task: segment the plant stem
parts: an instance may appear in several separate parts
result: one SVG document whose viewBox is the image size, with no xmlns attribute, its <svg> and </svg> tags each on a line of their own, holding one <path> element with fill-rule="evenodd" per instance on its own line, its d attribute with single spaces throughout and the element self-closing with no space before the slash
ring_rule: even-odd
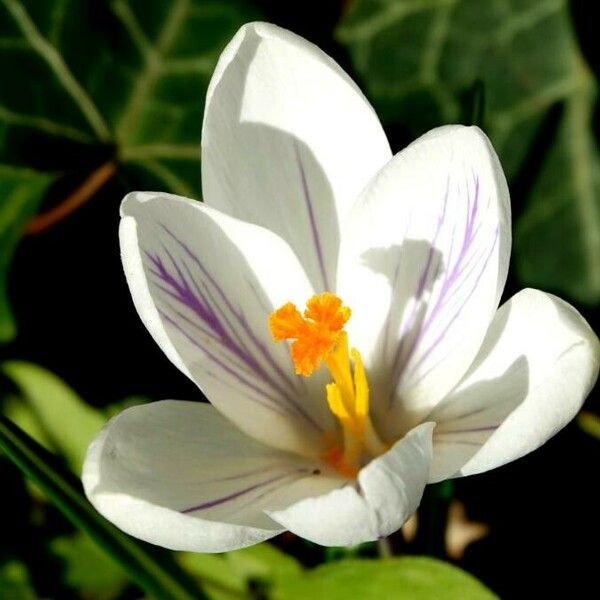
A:
<svg viewBox="0 0 600 600">
<path fill-rule="evenodd" d="M 104 163 L 97 168 L 70 194 L 61 202 L 56 206 L 37 216 L 29 223 L 26 229 L 26 234 L 38 234 L 48 229 L 65 218 L 93 197 L 106 182 L 111 179 L 116 171 L 116 163 L 112 160 Z"/>
<path fill-rule="evenodd" d="M 382 537 L 377 540 L 377 546 L 379 557 L 383 559 L 390 558 L 393 556 L 393 552 L 392 547 L 388 538 L 386 537 Z"/>
<path fill-rule="evenodd" d="M 418 529 L 415 544 L 417 552 L 444 559 L 446 557 L 445 536 L 449 504 L 452 498 L 453 490 L 453 485 L 451 481 L 440 482 L 426 487 L 419 509 Z"/>
</svg>

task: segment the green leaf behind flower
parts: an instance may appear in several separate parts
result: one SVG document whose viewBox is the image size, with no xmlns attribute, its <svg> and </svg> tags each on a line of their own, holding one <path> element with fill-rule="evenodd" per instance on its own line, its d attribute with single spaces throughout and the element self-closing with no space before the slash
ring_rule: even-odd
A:
<svg viewBox="0 0 600 600">
<path fill-rule="evenodd" d="M 206 593 L 212 600 L 228 600 L 242 597 L 255 598 L 257 590 L 261 590 L 260 597 L 270 597 L 269 593 L 281 581 L 299 576 L 302 572 L 302 567 L 296 559 L 286 554 L 268 542 L 218 555 L 185 552 L 177 555 L 178 562 L 201 582 Z"/>
<path fill-rule="evenodd" d="M 561 104 L 564 108 L 559 127 L 536 180 L 531 195 L 516 230 L 516 266 L 523 283 L 561 291 L 583 302 L 600 301 L 600 158 L 590 124 L 596 96 L 596 83 L 582 59 L 574 34 L 567 0 L 526 0 L 519 2 L 464 0 L 355 0 L 337 30 L 338 39 L 348 48 L 355 68 L 376 108 L 386 122 L 401 122 L 416 136 L 434 126 L 456 122 L 469 122 L 464 109 L 466 99 L 476 82 L 484 84 L 486 100 L 484 126 L 499 155 L 509 179 L 523 170 L 526 158 L 551 106 Z"/>
<path fill-rule="evenodd" d="M 454 566 L 432 558 L 422 557 L 403 557 L 378 560 L 349 559 L 321 566 L 299 577 L 281 580 L 273 595 L 274 600 L 303 600 L 307 598 L 326 598 L 330 600 L 346 600 L 350 598 L 361 598 L 361 600 L 379 600 L 385 598 L 393 598 L 399 600 L 494 600 L 496 596 L 472 576 Z"/>
<path fill-rule="evenodd" d="M 45 197 L 49 184 L 67 172 L 82 180 L 108 158 L 117 164 L 117 174 L 127 182 L 127 188 L 154 189 L 200 198 L 199 148 L 205 91 L 219 54 L 240 25 L 255 16 L 255 12 L 236 0 L 146 0 L 114 0 L 102 2 L 75 0 L 0 0 L 0 77 L 3 82 L 0 97 L 0 343 L 14 337 L 15 327 L 6 302 L 6 272 L 12 251 L 25 224 Z M 115 197 L 115 211 L 120 200 Z"/>
<path fill-rule="evenodd" d="M 107 421 L 103 413 L 85 403 L 72 389 L 53 373 L 35 364 L 19 361 L 11 361 L 1 364 L 1 371 L 16 384 L 23 396 L 23 404 L 31 410 L 32 419 L 28 416 L 24 418 L 36 423 L 43 433 L 50 449 L 54 449 L 65 458 L 68 465 L 74 473 L 80 473 L 87 448 L 95 435 Z M 23 419 L 23 410 L 16 409 Z"/>
<path fill-rule="evenodd" d="M 78 532 L 72 535 L 55 538 L 50 544 L 51 551 L 62 560 L 64 567 L 64 582 L 84 598 L 92 598 L 96 600 L 110 600 L 117 597 L 129 583 L 126 572 L 122 569 L 101 550 L 89 537 Z"/>
<path fill-rule="evenodd" d="M 30 582 L 26 566 L 22 562 L 10 561 L 0 566 L 0 597 L 4 600 L 36 600 L 36 594 Z"/>
<path fill-rule="evenodd" d="M 35 212 L 51 180 L 51 176 L 28 169 L 0 164 L 0 344 L 10 341 L 14 337 L 16 329 L 8 298 L 7 281 L 10 264 L 16 246 L 27 222 Z"/>
</svg>

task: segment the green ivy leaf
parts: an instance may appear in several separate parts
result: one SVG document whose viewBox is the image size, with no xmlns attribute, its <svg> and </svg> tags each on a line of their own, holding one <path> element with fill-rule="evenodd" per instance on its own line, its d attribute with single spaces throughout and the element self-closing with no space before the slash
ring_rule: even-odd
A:
<svg viewBox="0 0 600 600">
<path fill-rule="evenodd" d="M 7 282 L 8 272 L 15 247 L 27 222 L 35 212 L 51 180 L 51 176 L 27 169 L 8 166 L 0 164 L 0 344 L 10 341 L 14 337 L 16 330 L 14 320 L 10 309 L 7 292 Z"/>
<path fill-rule="evenodd" d="M 584 64 L 580 62 L 578 74 L 580 88 L 565 101 L 564 113 L 556 139 L 549 151 L 531 193 L 526 211 L 517 223 L 515 239 L 516 264 L 520 278 L 529 285 L 553 290 L 564 291 L 580 301 L 592 304 L 600 300 L 600 153 L 592 131 L 593 113 L 597 95 L 597 85 Z"/>
<path fill-rule="evenodd" d="M 361 600 L 378 600 L 384 598 L 393 598 L 397 600 L 493 600 L 497 597 L 472 576 L 454 566 L 432 558 L 422 557 L 403 557 L 378 560 L 350 559 L 321 566 L 299 577 L 280 580 L 273 594 L 274 600 L 303 600 L 307 598 L 326 598 L 330 600 L 347 600 L 347 598 L 361 598 Z"/>
<path fill-rule="evenodd" d="M 205 91 L 220 52 L 237 29 L 252 15 L 236 0 L 150 0 L 143 2 L 131 0 L 113 0 L 109 2 L 82 2 L 78 0 L 28 0 L 3 0 L 0 12 L 0 31 L 3 80 L 11 80 L 11 86 L 4 86 L 0 95 L 0 121 L 4 127 L 4 140 L 23 142 L 32 137 L 72 143 L 82 146 L 116 145 L 118 157 L 126 170 L 130 168 L 160 182 L 163 189 L 190 195 L 199 194 L 199 144 Z M 6 147 L 2 150 L 11 161 L 28 161 L 22 144 L 13 144 L 13 150 Z"/>
<path fill-rule="evenodd" d="M 256 16 L 236 0 L 115 0 L 104 2 L 73 0 L 0 0 L 0 78 L 5 82 L 0 91 L 0 343 L 14 337 L 14 326 L 6 301 L 5 280 L 10 256 L 24 225 L 43 199 L 51 181 L 65 173 L 84 170 L 80 175 L 90 175 L 94 167 L 112 156 L 121 177 L 133 188 L 162 190 L 192 197 L 200 197 L 199 148 L 204 99 L 208 82 L 221 51 L 240 25 Z M 41 173 L 15 171 L 15 166 L 31 168 Z M 114 169 L 104 169 L 105 178 L 110 177 Z"/>
<path fill-rule="evenodd" d="M 484 83 L 486 100 L 484 126 L 496 149 L 509 179 L 519 172 L 550 106 L 561 102 L 565 108 L 560 126 L 517 229 L 515 252 L 518 272 L 524 283 L 561 291 L 583 302 L 600 301 L 600 160 L 591 129 L 591 117 L 597 86 L 585 65 L 575 39 L 567 0 L 526 0 L 519 2 L 464 0 L 355 0 L 336 33 L 349 50 L 355 67 L 379 113 L 388 122 L 403 122 L 415 136 L 439 124 L 470 121 L 464 114 L 465 99 L 478 81 Z"/>
<path fill-rule="evenodd" d="M 23 401 L 30 409 L 49 443 L 49 447 L 58 451 L 66 460 L 72 471 L 79 474 L 88 445 L 105 423 L 106 419 L 102 412 L 88 405 L 67 385 L 59 377 L 38 365 L 19 361 L 11 361 L 1 364 L 1 371 L 15 383 L 23 395 Z"/>
</svg>

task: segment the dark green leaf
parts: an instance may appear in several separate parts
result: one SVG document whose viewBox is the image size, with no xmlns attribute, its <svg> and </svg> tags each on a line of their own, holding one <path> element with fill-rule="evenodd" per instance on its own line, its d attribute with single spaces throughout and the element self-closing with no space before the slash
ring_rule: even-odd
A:
<svg viewBox="0 0 600 600">
<path fill-rule="evenodd" d="M 526 0 L 511 3 L 500 0 L 418 0 L 392 1 L 356 0 L 338 28 L 338 37 L 349 49 L 355 68 L 380 113 L 387 122 L 402 122 L 416 135 L 440 124 L 473 120 L 464 107 L 476 81 L 485 87 L 485 128 L 498 152 L 509 179 L 523 169 L 525 159 L 550 107 L 561 102 L 565 109 L 560 128 L 536 182 L 531 198 L 517 227 L 516 260 L 520 276 L 525 284 L 557 289 L 585 302 L 600 301 L 600 160 L 591 129 L 591 114 L 595 100 L 596 84 L 583 61 L 574 34 L 566 0 Z"/>
<path fill-rule="evenodd" d="M 274 600 L 303 600 L 307 598 L 325 598 L 329 600 L 346 600 L 350 598 L 359 598 L 363 600 L 379 600 L 385 598 L 394 598 L 394 600 L 492 600 L 497 597 L 472 576 L 451 565 L 435 559 L 424 557 L 404 557 L 379 560 L 350 559 L 328 564 L 295 578 L 290 577 L 280 581 L 273 595 Z"/>
<path fill-rule="evenodd" d="M 14 250 L 28 221 L 35 212 L 51 180 L 50 176 L 27 169 L 13 167 L 0 164 L 0 344 L 9 341 L 15 336 L 15 326 L 8 299 L 7 288 L 7 276 Z"/>
<path fill-rule="evenodd" d="M 193 197 L 200 197 L 199 147 L 204 98 L 208 82 L 220 52 L 239 26 L 255 15 L 235 0 L 117 0 L 98 2 L 75 0 L 0 0 L 0 78 L 5 82 L 0 91 L 0 342 L 9 340 L 16 331 L 6 300 L 6 269 L 23 226 L 41 202 L 51 181 L 62 172 L 81 172 L 81 181 L 98 166 L 99 156 L 116 155 L 120 175 L 136 189 L 157 189 Z M 35 169 L 52 175 L 14 169 L 14 165 Z"/>
<path fill-rule="evenodd" d="M 592 131 L 593 112 L 597 94 L 596 83 L 582 63 L 579 72 L 580 89 L 567 99 L 555 143 L 551 147 L 530 195 L 526 211 L 517 223 L 515 244 L 516 264 L 521 280 L 532 286 L 567 292 L 578 300 L 591 304 L 600 300 L 600 153 Z"/>
<path fill-rule="evenodd" d="M 199 145 L 205 92 L 219 53 L 240 25 L 253 15 L 235 0 L 147 0 L 113 0 L 109 2 L 82 2 L 78 0 L 28 0 L 2 0 L 0 11 L 0 32 L 4 58 L 1 72 L 4 80 L 11 80 L 11 86 L 4 86 L 0 95 L 0 120 L 5 126 L 5 140 L 13 141 L 13 148 L 3 148 L 11 160 L 27 161 L 29 157 L 17 151 L 24 147 L 14 142 L 26 140 L 30 136 L 68 140 L 83 147 L 104 144 L 116 144 L 120 160 L 160 182 L 165 190 L 193 195 L 199 193 Z"/>
<path fill-rule="evenodd" d="M 125 535 L 100 516 L 83 496 L 79 482 L 68 473 L 62 472 L 51 455 L 4 416 L 0 414 L 0 447 L 13 462 L 45 492 L 50 499 L 74 525 L 87 534 L 128 573 L 129 577 L 154 598 L 169 599 L 181 599 L 204 598 L 202 592 L 192 584 L 189 576 L 175 567 L 167 554 L 151 551 L 143 544 Z"/>
</svg>

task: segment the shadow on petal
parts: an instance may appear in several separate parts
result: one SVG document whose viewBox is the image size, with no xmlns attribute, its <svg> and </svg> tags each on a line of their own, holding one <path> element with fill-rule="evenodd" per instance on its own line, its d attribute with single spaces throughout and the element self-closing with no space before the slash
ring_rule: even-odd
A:
<svg viewBox="0 0 600 600">
<path fill-rule="evenodd" d="M 428 312 L 431 291 L 435 283 L 443 273 L 443 254 L 427 241 L 406 239 L 401 244 L 383 248 L 372 248 L 361 255 L 362 264 L 374 272 L 388 279 L 391 302 L 375 345 L 375 352 L 370 363 L 377 366 L 369 374 L 369 381 L 372 392 L 372 409 L 375 423 L 379 430 L 386 432 L 386 437 L 391 441 L 398 438 L 400 432 L 405 433 L 415 425 L 415 420 L 409 418 L 409 411 L 405 411 L 405 418 L 395 419 L 396 423 L 389 424 L 389 407 L 394 402 L 402 403 L 401 398 L 396 398 L 396 388 L 404 370 L 415 350 L 423 322 Z M 411 294 L 406 292 L 407 287 L 415 291 Z"/>
<path fill-rule="evenodd" d="M 429 414 L 427 419 L 438 423 L 434 432 L 434 454 L 431 481 L 435 481 L 453 476 L 479 451 L 511 413 L 525 401 L 530 391 L 530 369 L 526 356 L 520 355 L 497 377 L 479 380 L 465 387 L 460 385 Z M 505 332 L 510 314 L 510 306 L 506 305 L 498 314 L 498 318 L 489 332 L 476 359 L 465 377 L 466 380 L 487 361 Z"/>
<path fill-rule="evenodd" d="M 226 128 L 222 125 L 217 129 L 223 134 L 220 140 L 204 139 L 202 145 L 207 147 L 203 155 L 203 191 L 207 204 L 247 221 L 267 227 L 288 242 L 300 260 L 316 292 L 335 290 L 339 242 L 339 217 L 332 185 L 323 167 L 307 142 L 299 137 L 303 132 L 285 131 L 260 121 L 265 116 L 252 113 L 252 97 L 245 103 L 247 93 L 246 80 L 241 74 L 251 70 L 262 40 L 254 30 L 248 29 L 244 43 L 247 47 L 245 53 L 227 67 L 213 94 L 219 94 L 219 87 L 229 92 L 221 100 L 230 105 L 220 111 L 214 106 L 206 118 L 215 121 L 237 115 L 236 122 Z M 235 201 L 241 194 L 245 202 Z M 205 123 L 205 130 L 212 130 Z"/>
</svg>

